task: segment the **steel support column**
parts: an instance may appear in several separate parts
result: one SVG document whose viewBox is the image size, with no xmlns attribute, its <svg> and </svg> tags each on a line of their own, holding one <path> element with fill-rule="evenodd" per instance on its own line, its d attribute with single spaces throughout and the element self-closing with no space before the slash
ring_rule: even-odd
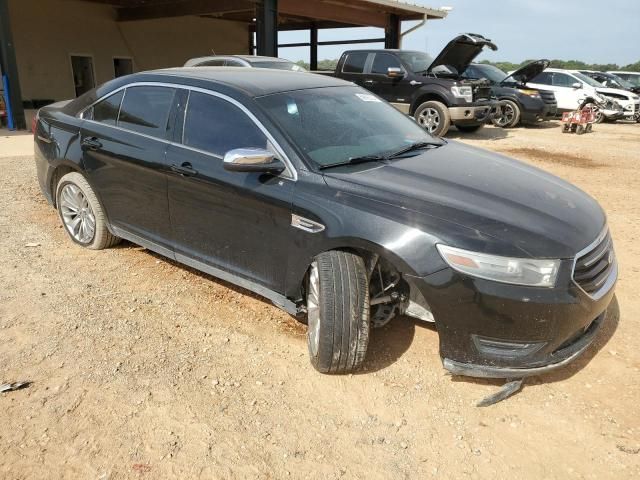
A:
<svg viewBox="0 0 640 480">
<path fill-rule="evenodd" d="M 11 107 L 15 126 L 19 129 L 26 129 L 26 124 L 19 79 L 17 63 L 10 22 L 8 0 L 0 0 L 0 60 L 2 73 L 8 77 Z"/>
<path fill-rule="evenodd" d="M 318 70 L 318 29 L 316 24 L 313 24 L 310 29 L 310 70 L 314 71 Z"/>
<path fill-rule="evenodd" d="M 278 57 L 278 0 L 263 0 L 257 4 L 256 13 L 256 26 L 257 54 L 260 55 Z"/>
<path fill-rule="evenodd" d="M 390 14 L 388 18 L 387 28 L 385 30 L 385 48 L 390 49 L 400 49 L 401 22 L 399 16 L 394 14 Z"/>
</svg>

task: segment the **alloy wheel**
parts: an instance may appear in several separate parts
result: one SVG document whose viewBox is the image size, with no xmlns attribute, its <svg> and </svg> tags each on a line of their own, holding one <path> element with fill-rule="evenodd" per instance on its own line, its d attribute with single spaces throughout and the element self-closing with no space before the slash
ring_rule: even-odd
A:
<svg viewBox="0 0 640 480">
<path fill-rule="evenodd" d="M 78 242 L 82 244 L 89 244 L 94 239 L 96 222 L 94 213 L 86 197 L 80 188 L 73 184 L 69 183 L 63 187 L 60 196 L 60 209 L 65 227 L 72 237 Z"/>
<path fill-rule="evenodd" d="M 437 110 L 433 108 L 427 108 L 421 112 L 418 119 L 418 123 L 424 128 L 426 129 L 428 133 L 432 133 L 437 130 L 440 124 L 440 116 Z"/>
<path fill-rule="evenodd" d="M 317 355 L 319 347 L 320 335 L 320 326 L 321 322 L 319 300 L 319 275 L 317 262 L 313 262 L 310 269 L 307 290 L 307 304 L 308 326 L 309 345 L 313 356 Z"/>
<path fill-rule="evenodd" d="M 498 118 L 496 122 L 498 126 L 503 127 L 509 124 L 514 120 L 515 112 L 512 106 L 507 103 L 503 108 L 503 114 Z"/>
</svg>

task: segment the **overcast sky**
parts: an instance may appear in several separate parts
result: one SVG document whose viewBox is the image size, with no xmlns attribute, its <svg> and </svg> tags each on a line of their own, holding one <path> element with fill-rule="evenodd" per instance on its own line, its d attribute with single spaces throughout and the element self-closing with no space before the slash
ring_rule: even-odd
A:
<svg viewBox="0 0 640 480">
<path fill-rule="evenodd" d="M 519 62 L 526 59 L 544 58 L 570 60 L 582 60 L 589 63 L 614 63 L 626 65 L 640 60 L 640 0 L 521 0 L 440 0 L 412 0 L 412 3 L 433 7 L 449 6 L 454 8 L 446 19 L 427 22 L 426 26 L 404 38 L 403 48 L 425 50 L 434 55 L 455 35 L 466 32 L 478 33 L 492 39 L 499 47 L 499 51 L 483 53 L 479 59 Z M 384 36 L 383 30 L 360 28 L 356 29 L 339 29 L 320 31 L 319 40 L 335 40 L 351 38 L 376 38 Z M 282 48 L 279 55 L 285 58 L 308 61 L 308 48 Z M 326 46 L 319 49 L 319 59 L 338 58 L 347 46 Z M 281 32 L 280 43 L 308 41 L 308 34 L 300 32 Z M 404 22 L 403 30 L 407 30 L 412 23 Z M 353 48 L 367 48 L 367 45 L 358 45 Z M 380 48 L 379 44 L 370 47 Z"/>
</svg>

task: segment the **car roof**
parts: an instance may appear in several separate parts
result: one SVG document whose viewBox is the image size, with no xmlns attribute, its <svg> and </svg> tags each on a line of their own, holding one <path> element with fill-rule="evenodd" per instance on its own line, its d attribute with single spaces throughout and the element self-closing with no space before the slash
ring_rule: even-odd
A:
<svg viewBox="0 0 640 480">
<path fill-rule="evenodd" d="M 241 67 L 181 67 L 144 72 L 149 75 L 166 77 L 175 83 L 176 78 L 195 80 L 213 85 L 222 85 L 241 91 L 247 95 L 254 97 L 289 91 L 342 86 L 353 86 L 353 84 L 333 77 L 308 73 L 282 70 L 262 69 L 249 69 Z M 141 80 L 134 75 L 131 79 L 132 83 Z"/>
</svg>

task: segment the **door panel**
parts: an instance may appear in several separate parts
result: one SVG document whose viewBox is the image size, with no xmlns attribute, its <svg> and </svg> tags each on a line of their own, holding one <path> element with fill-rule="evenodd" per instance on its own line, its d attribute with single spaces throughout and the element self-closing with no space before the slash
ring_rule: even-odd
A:
<svg viewBox="0 0 640 480">
<path fill-rule="evenodd" d="M 167 248 L 171 245 L 171 231 L 169 220 L 165 155 L 167 143 L 120 130 L 115 128 L 91 122 L 85 122 L 82 132 L 81 142 L 95 141 L 100 147 L 88 148 L 83 146 L 83 161 L 90 183 L 97 192 L 105 209 L 110 223 Z"/>
<path fill-rule="evenodd" d="M 165 248 L 171 248 L 172 240 L 167 194 L 167 174 L 169 170 L 166 160 L 167 139 L 173 134 L 171 111 L 177 109 L 176 103 L 178 96 L 175 89 L 163 87 L 135 86 L 115 94 L 92 107 L 84 116 L 85 120 L 81 133 L 84 166 L 90 182 L 100 197 L 111 225 L 153 242 Z"/>
<path fill-rule="evenodd" d="M 289 247 L 291 226 L 291 204 L 295 182 L 270 175 L 255 173 L 231 172 L 224 169 L 222 157 L 228 150 L 244 147 L 268 147 L 267 138 L 239 108 L 220 98 L 191 91 L 184 130 L 184 145 L 169 145 L 166 159 L 178 170 L 169 175 L 168 196 L 176 255 L 183 255 L 250 280 L 278 292 L 283 292 Z M 188 167 L 187 175 L 179 172 Z"/>
<path fill-rule="evenodd" d="M 376 53 L 371 66 L 371 71 L 368 77 L 375 82 L 376 88 L 375 90 L 377 94 L 386 100 L 393 103 L 409 103 L 414 89 L 410 84 L 407 76 L 400 78 L 392 78 L 388 77 L 387 72 L 389 67 L 404 69 L 398 59 L 394 56 L 387 53 Z"/>
</svg>

